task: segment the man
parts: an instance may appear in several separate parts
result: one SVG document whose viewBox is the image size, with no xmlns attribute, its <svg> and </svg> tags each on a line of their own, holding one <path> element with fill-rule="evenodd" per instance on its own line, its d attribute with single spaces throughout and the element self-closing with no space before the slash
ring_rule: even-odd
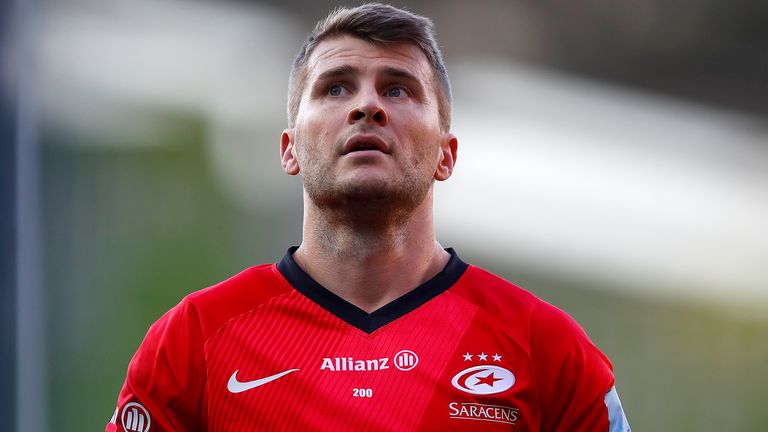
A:
<svg viewBox="0 0 768 432">
<path fill-rule="evenodd" d="M 303 241 L 298 248 L 291 248 L 279 263 L 253 267 L 213 287 L 191 294 L 154 324 L 130 364 L 126 381 L 107 431 L 363 431 L 457 430 L 582 431 L 629 431 L 614 387 L 610 364 L 569 316 L 521 289 L 477 267 L 464 263 L 452 249 L 443 249 L 435 240 L 432 209 L 433 183 L 450 178 L 457 155 L 457 138 L 450 133 L 450 86 L 428 19 L 385 5 L 369 4 L 353 9 L 339 9 L 317 25 L 294 62 L 289 88 L 289 128 L 282 133 L 280 150 L 283 168 L 289 175 L 301 175 L 304 187 Z"/>
</svg>

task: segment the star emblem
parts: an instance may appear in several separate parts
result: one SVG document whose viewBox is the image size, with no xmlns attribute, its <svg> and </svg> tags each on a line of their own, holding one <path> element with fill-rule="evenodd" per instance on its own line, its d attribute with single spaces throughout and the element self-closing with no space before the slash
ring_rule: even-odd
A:
<svg viewBox="0 0 768 432">
<path fill-rule="evenodd" d="M 493 361 L 496 361 L 501 362 L 501 358 L 503 357 L 499 356 L 501 355 L 495 354 L 491 357 L 493 357 Z"/>
<path fill-rule="evenodd" d="M 467 352 L 467 353 L 463 355 L 464 361 L 468 361 L 472 360 L 473 355 Z"/>
<path fill-rule="evenodd" d="M 495 378 L 494 373 L 495 372 L 491 372 L 490 374 L 484 377 L 475 377 L 477 378 L 477 382 L 475 385 L 485 384 L 491 386 L 489 387 L 493 387 L 495 382 L 497 381 L 504 380 L 501 378 Z"/>
<path fill-rule="evenodd" d="M 478 356 L 479 360 L 484 361 L 487 359 L 488 355 L 483 352 L 481 352 Z"/>
</svg>

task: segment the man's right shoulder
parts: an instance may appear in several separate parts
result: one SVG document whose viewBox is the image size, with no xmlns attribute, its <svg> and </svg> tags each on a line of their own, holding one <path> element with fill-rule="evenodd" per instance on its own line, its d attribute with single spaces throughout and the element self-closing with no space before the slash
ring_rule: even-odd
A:
<svg viewBox="0 0 768 432">
<path fill-rule="evenodd" d="M 183 311 L 187 319 L 194 319 L 200 327 L 203 338 L 206 339 L 215 333 L 229 322 L 253 311 L 276 298 L 295 293 L 294 289 L 282 276 L 274 263 L 251 267 L 219 283 L 192 293 L 183 298 L 167 315 Z"/>
</svg>

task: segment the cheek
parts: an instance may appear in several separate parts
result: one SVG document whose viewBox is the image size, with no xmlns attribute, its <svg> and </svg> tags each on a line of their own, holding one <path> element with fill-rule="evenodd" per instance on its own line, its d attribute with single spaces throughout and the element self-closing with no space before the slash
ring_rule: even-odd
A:
<svg viewBox="0 0 768 432">
<path fill-rule="evenodd" d="M 439 158 L 440 150 L 439 141 L 440 133 L 438 128 L 431 129 L 417 128 L 411 134 L 412 148 L 411 150 L 414 155 L 418 156 L 419 163 L 431 164 Z"/>
<path fill-rule="evenodd" d="M 312 112 L 308 112 L 304 123 L 305 137 L 311 137 L 314 141 L 323 142 L 327 141 L 334 131 L 339 131 L 343 126 L 343 121 L 339 121 L 339 115 L 330 109 L 326 110 L 320 107 Z"/>
<path fill-rule="evenodd" d="M 333 147 L 333 137 L 328 126 L 320 122 L 312 122 L 310 123 L 304 123 L 300 129 L 297 129 L 297 158 L 302 168 L 308 168 L 312 165 L 322 164 L 322 161 L 327 158 L 330 151 L 329 149 Z"/>
</svg>

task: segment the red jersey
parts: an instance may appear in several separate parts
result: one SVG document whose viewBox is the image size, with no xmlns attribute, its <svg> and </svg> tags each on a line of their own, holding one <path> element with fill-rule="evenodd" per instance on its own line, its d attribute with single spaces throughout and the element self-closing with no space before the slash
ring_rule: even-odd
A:
<svg viewBox="0 0 768 432">
<path fill-rule="evenodd" d="M 313 281 L 292 259 L 293 247 L 279 263 L 254 267 L 212 287 L 190 294 L 153 325 L 130 363 L 118 406 L 105 431 L 159 432 L 164 431 L 474 431 L 629 431 L 614 388 L 611 364 L 569 315 L 481 268 L 464 263 L 452 249 L 448 265 L 434 278 L 380 309 L 368 314 Z"/>
</svg>

